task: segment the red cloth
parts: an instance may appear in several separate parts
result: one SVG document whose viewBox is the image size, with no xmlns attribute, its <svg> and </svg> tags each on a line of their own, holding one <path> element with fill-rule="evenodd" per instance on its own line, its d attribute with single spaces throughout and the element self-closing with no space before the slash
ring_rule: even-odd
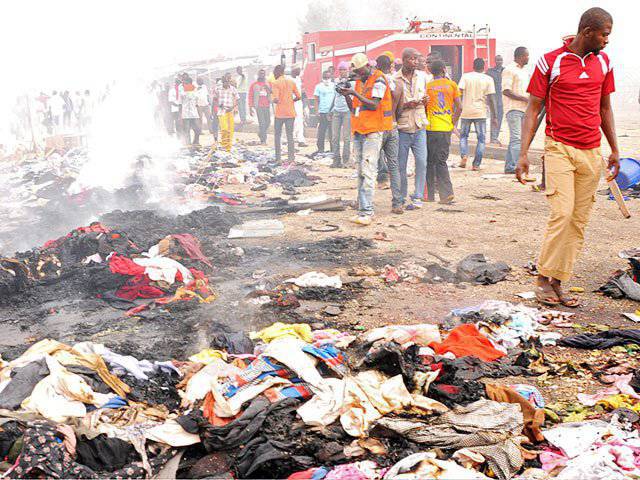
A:
<svg viewBox="0 0 640 480">
<path fill-rule="evenodd" d="M 137 264 L 131 259 L 114 253 L 110 258 L 109 263 L 109 267 L 112 273 L 134 276 L 143 275 L 145 271 L 145 267 L 141 266 Z"/>
<path fill-rule="evenodd" d="M 150 285 L 150 279 L 145 275 L 136 275 L 128 280 L 125 284 L 116 291 L 115 295 L 126 300 L 133 300 L 140 298 L 148 299 L 161 297 L 165 295 L 164 291 L 156 287 Z"/>
<path fill-rule="evenodd" d="M 211 267 L 213 267 L 209 260 L 204 254 L 201 249 L 200 243 L 193 235 L 189 234 L 174 234 L 170 236 L 177 240 L 188 255 L 191 259 L 200 261 Z"/>
<path fill-rule="evenodd" d="M 581 58 L 567 48 L 573 38 L 569 38 L 562 47 L 543 55 L 537 62 L 527 90 L 532 95 L 544 99 L 547 113 L 546 135 L 561 143 L 580 149 L 591 149 L 599 147 L 601 142 L 601 126 L 600 105 L 601 97 L 608 95 L 615 90 L 613 70 L 608 55 L 603 52 L 596 54 L 592 52 Z"/>
<path fill-rule="evenodd" d="M 52 248 L 57 248 L 67 239 L 72 237 L 76 233 L 90 233 L 94 232 L 101 233 L 107 233 L 111 230 L 98 222 L 95 222 L 85 227 L 79 227 L 69 233 L 65 236 L 45 242 L 41 248 L 42 250 L 46 250 Z"/>
<path fill-rule="evenodd" d="M 490 341 L 478 330 L 475 324 L 464 324 L 453 329 L 442 343 L 433 342 L 428 345 L 438 354 L 441 355 L 445 353 L 450 352 L 458 357 L 473 356 L 479 358 L 484 361 L 493 361 L 504 356 L 504 353 L 494 348 Z"/>
</svg>

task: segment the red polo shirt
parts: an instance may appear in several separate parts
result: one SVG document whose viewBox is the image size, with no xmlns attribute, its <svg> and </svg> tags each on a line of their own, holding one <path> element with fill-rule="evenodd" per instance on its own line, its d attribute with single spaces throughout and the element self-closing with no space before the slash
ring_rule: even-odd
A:
<svg viewBox="0 0 640 480">
<path fill-rule="evenodd" d="M 567 45 L 571 42 L 572 37 L 560 48 L 545 54 L 538 60 L 527 90 L 530 94 L 544 99 L 547 113 L 546 134 L 558 142 L 581 149 L 590 149 L 600 147 L 601 131 L 600 101 L 603 95 L 608 95 L 615 90 L 612 66 L 607 55 L 603 51 L 597 54 L 589 53 L 582 58 L 568 49 Z"/>
</svg>

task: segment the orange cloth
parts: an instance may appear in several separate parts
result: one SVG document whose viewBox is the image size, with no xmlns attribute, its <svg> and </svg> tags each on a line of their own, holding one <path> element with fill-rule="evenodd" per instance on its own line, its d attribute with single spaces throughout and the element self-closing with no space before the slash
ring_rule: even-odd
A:
<svg viewBox="0 0 640 480">
<path fill-rule="evenodd" d="M 300 98 L 300 93 L 297 88 L 294 81 L 289 78 L 287 78 L 283 75 L 273 82 L 272 83 L 272 99 L 278 102 L 274 104 L 275 114 L 275 118 L 295 118 L 294 98 Z"/>
<path fill-rule="evenodd" d="M 382 132 L 392 130 L 393 126 L 393 104 L 391 92 L 385 75 L 379 70 L 374 70 L 364 84 L 360 79 L 356 81 L 355 90 L 368 99 L 372 99 L 372 93 L 374 86 L 377 82 L 383 82 L 386 87 L 384 95 L 380 100 L 378 107 L 374 110 L 369 110 L 363 107 L 362 103 L 355 95 L 352 99 L 353 107 L 355 111 L 352 115 L 351 120 L 351 125 L 352 133 L 368 134 L 375 132 Z"/>
<path fill-rule="evenodd" d="M 540 442 L 545 440 L 540 427 L 544 424 L 545 415 L 544 410 L 535 408 L 530 402 L 514 390 L 510 388 L 493 384 L 486 384 L 485 387 L 488 398 L 494 401 L 505 403 L 519 403 L 523 414 L 524 423 L 523 433 L 533 442 Z"/>
<path fill-rule="evenodd" d="M 439 355 L 449 352 L 453 353 L 456 357 L 473 356 L 479 358 L 484 361 L 493 361 L 504 356 L 504 353 L 494 348 L 490 341 L 478 330 L 475 324 L 464 324 L 452 330 L 444 341 L 440 343 L 433 342 L 428 345 Z"/>
</svg>

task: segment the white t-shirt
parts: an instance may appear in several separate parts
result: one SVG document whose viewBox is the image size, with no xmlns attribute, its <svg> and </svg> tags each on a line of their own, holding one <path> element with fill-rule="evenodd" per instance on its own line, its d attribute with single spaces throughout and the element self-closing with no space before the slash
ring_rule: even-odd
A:
<svg viewBox="0 0 640 480">
<path fill-rule="evenodd" d="M 464 91 L 463 92 L 461 119 L 478 119 L 487 118 L 488 114 L 486 101 L 488 95 L 495 94 L 495 85 L 492 78 L 484 73 L 476 72 L 464 73 L 459 83 L 459 89 Z"/>
<path fill-rule="evenodd" d="M 205 84 L 198 86 L 196 92 L 197 102 L 197 106 L 200 107 L 205 107 L 209 105 L 209 101 L 208 97 L 209 95 L 208 88 Z"/>
</svg>

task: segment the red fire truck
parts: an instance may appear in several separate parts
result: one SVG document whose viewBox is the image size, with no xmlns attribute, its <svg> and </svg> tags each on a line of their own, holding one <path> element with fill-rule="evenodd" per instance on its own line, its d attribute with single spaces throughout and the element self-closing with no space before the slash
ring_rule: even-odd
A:
<svg viewBox="0 0 640 480">
<path fill-rule="evenodd" d="M 339 31 L 321 31 L 304 34 L 302 43 L 303 71 L 302 78 L 303 90 L 308 98 L 312 98 L 315 85 L 320 82 L 323 72 L 333 65 L 336 72 L 338 64 L 344 60 L 348 62 L 355 53 L 366 53 L 370 59 L 374 59 L 385 51 L 391 51 L 396 58 L 400 58 L 404 48 L 413 47 L 426 56 L 429 52 L 439 52 L 446 64 L 450 78 L 458 81 L 463 73 L 472 71 L 473 60 L 479 57 L 484 58 L 488 67 L 493 65 L 496 49 L 496 40 L 492 36 L 488 25 L 474 25 L 471 30 L 464 30 L 448 22 L 440 23 L 415 18 L 410 20 L 405 30 L 361 30 Z"/>
</svg>

